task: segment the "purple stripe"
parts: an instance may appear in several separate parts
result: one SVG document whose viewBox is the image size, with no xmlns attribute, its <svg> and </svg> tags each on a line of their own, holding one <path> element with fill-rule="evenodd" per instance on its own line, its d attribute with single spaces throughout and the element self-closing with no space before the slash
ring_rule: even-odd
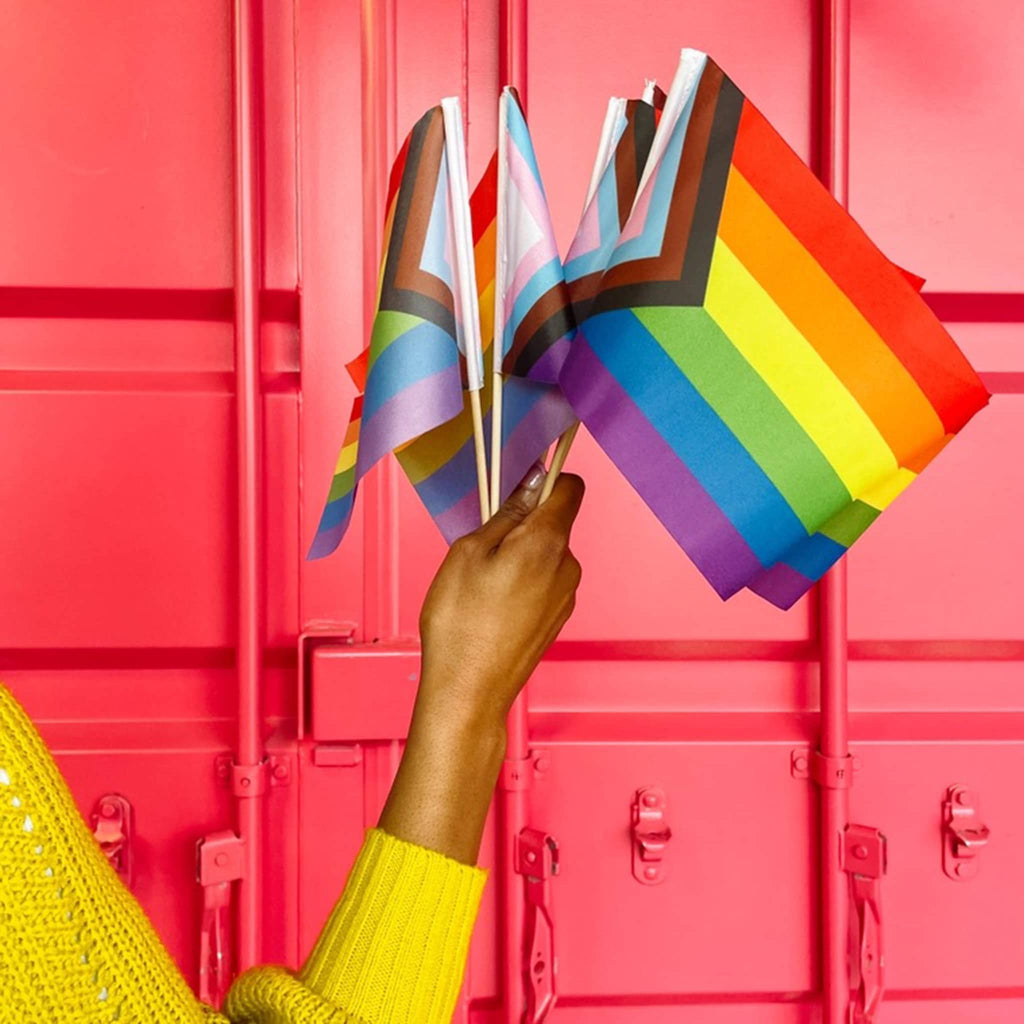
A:
<svg viewBox="0 0 1024 1024">
<path fill-rule="evenodd" d="M 570 348 L 572 335 L 567 334 L 552 344 L 536 361 L 530 368 L 526 376 L 531 379 L 544 382 L 558 382 L 560 371 Z"/>
<path fill-rule="evenodd" d="M 318 530 L 313 540 L 307 556 L 307 560 L 313 560 L 325 557 L 333 552 L 338 546 L 346 531 L 351 519 L 351 505 L 349 513 L 339 522 L 325 530 Z"/>
<path fill-rule="evenodd" d="M 749 589 L 782 610 L 787 610 L 813 586 L 813 581 L 784 563 L 780 562 L 763 571 L 748 583 Z"/>
<path fill-rule="evenodd" d="M 534 464 L 557 438 L 575 422 L 577 417 L 557 386 L 546 386 L 509 377 L 504 384 L 507 389 L 524 388 L 541 389 L 542 393 L 504 441 L 502 450 L 501 497 L 503 502 L 524 478 Z"/>
<path fill-rule="evenodd" d="M 383 403 L 370 418 L 362 422 L 357 460 L 356 480 L 360 479 L 380 458 L 400 445 L 449 420 L 460 413 L 464 405 L 460 370 L 457 363 L 438 372 L 415 382 Z"/>
<path fill-rule="evenodd" d="M 447 543 L 451 544 L 460 537 L 480 527 L 480 501 L 477 484 L 474 477 L 473 487 L 454 505 L 435 517 L 435 522 Z"/>
<path fill-rule="evenodd" d="M 740 534 L 594 353 L 581 330 L 576 336 L 561 378 L 562 388 L 587 428 L 721 597 L 728 598 L 743 588 L 752 577 L 762 572 L 762 566 Z"/>
</svg>

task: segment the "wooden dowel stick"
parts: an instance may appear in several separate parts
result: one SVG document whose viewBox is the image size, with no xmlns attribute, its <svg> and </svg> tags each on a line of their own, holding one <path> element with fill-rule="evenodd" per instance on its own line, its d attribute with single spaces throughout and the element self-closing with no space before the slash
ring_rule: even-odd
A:
<svg viewBox="0 0 1024 1024">
<path fill-rule="evenodd" d="M 481 514 L 481 523 L 487 522 L 490 517 L 490 505 L 488 496 L 487 477 L 487 470 L 480 391 L 473 389 L 470 393 L 471 411 L 472 417 Z"/>
<path fill-rule="evenodd" d="M 574 439 L 581 423 L 577 421 L 562 434 L 555 449 L 541 493 L 538 504 L 543 504 L 550 496 L 568 455 Z"/>
<path fill-rule="evenodd" d="M 501 503 L 502 424 L 502 404 L 503 382 L 497 355 L 498 345 L 491 343 L 497 371 L 493 373 L 492 400 L 491 415 L 492 419 L 491 446 L 491 455 L 490 506 L 492 515 L 497 511 Z"/>
</svg>

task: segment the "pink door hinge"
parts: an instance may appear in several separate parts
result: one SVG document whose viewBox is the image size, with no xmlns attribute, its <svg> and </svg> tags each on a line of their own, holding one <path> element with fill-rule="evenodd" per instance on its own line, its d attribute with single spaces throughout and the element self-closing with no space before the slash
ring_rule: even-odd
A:
<svg viewBox="0 0 1024 1024">
<path fill-rule="evenodd" d="M 132 851 L 133 829 L 133 807 L 126 798 L 118 794 L 106 794 L 98 800 L 91 815 L 91 822 L 94 835 L 107 858 L 126 886 L 130 888 L 133 881 L 133 858 Z"/>
<path fill-rule="evenodd" d="M 655 786 L 647 786 L 636 790 L 632 805 L 632 872 L 637 881 L 646 885 L 660 884 L 667 876 L 667 850 L 672 834 L 666 820 L 667 800 L 663 790 Z"/>
<path fill-rule="evenodd" d="M 990 836 L 990 829 L 982 823 L 979 815 L 977 793 L 961 784 L 948 787 L 944 804 L 943 825 L 943 869 L 948 877 L 957 881 L 968 881 L 978 874 L 978 853 L 987 843 Z"/>
<path fill-rule="evenodd" d="M 203 910 L 200 939 L 199 998 L 203 1002 L 218 1009 L 230 982 L 232 970 L 230 953 L 231 903 L 231 883 L 242 878 L 244 859 L 244 842 L 232 831 L 221 831 L 203 838 L 197 845 L 197 878 L 203 890 Z"/>
<path fill-rule="evenodd" d="M 885 836 L 877 829 L 850 824 L 844 832 L 842 852 L 843 867 L 850 877 L 850 970 L 853 998 L 850 1013 L 851 1024 L 875 1024 L 884 991 L 884 966 L 883 923 L 881 909 L 881 880 L 886 873 L 887 843 Z"/>
<path fill-rule="evenodd" d="M 515 838 L 515 857 L 516 871 L 525 877 L 525 901 L 523 975 L 526 997 L 526 1008 L 522 1024 L 540 1024 L 548 1015 L 557 1001 L 556 979 L 557 969 L 550 898 L 550 878 L 559 871 L 558 846 L 553 837 L 541 830 L 526 827 Z"/>
</svg>

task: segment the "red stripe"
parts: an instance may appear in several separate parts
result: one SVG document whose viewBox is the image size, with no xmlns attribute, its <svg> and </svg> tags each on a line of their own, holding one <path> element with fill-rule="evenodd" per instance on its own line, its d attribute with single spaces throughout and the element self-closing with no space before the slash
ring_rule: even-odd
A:
<svg viewBox="0 0 1024 1024">
<path fill-rule="evenodd" d="M 365 390 L 369 362 L 370 346 L 368 345 L 358 356 L 346 364 L 346 369 L 353 382 L 360 393 L 364 392 Z"/>
<path fill-rule="evenodd" d="M 474 247 L 496 217 L 497 197 L 497 171 L 498 155 L 495 151 L 480 181 L 474 190 L 470 200 L 470 204 L 473 233 Z"/>
<path fill-rule="evenodd" d="M 406 162 L 411 136 L 411 132 L 405 139 L 399 152 L 396 157 L 391 169 L 385 211 L 389 210 L 400 185 Z"/>
<path fill-rule="evenodd" d="M 745 101 L 732 159 L 736 167 L 862 313 L 917 382 L 950 433 L 958 431 L 988 400 L 988 392 L 970 364 L 906 277 L 879 250 L 749 101 Z"/>
</svg>

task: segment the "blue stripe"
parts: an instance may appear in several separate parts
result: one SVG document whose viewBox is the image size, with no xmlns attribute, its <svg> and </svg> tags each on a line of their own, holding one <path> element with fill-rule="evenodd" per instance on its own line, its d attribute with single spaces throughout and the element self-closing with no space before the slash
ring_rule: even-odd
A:
<svg viewBox="0 0 1024 1024">
<path fill-rule="evenodd" d="M 353 490 L 326 505 L 317 530 L 318 534 L 334 527 L 346 520 L 349 516 L 352 510 L 354 500 L 355 488 Z"/>
<path fill-rule="evenodd" d="M 813 581 L 817 581 L 848 550 L 830 538 L 820 533 L 814 533 L 787 552 L 781 560 L 790 567 Z"/>
<path fill-rule="evenodd" d="M 608 257 L 613 250 L 619 234 L 617 181 L 613 159 L 604 173 L 593 201 L 598 204 L 600 237 L 598 247 L 571 260 L 565 264 L 565 274 L 567 281 L 574 281 L 595 271 L 604 269 L 607 265 Z"/>
<path fill-rule="evenodd" d="M 682 372 L 630 310 L 616 310 L 588 319 L 586 337 L 592 349 L 646 417 L 685 464 L 745 540 L 763 566 L 768 567 L 786 554 L 795 545 L 808 537 L 805 528 L 770 479 Z"/>
<path fill-rule="evenodd" d="M 663 153 L 654 181 L 654 190 L 651 196 L 645 228 L 640 235 L 620 244 L 612 255 L 608 266 L 613 266 L 629 260 L 655 256 L 661 252 L 666 224 L 688 125 L 693 109 L 699 83 L 706 61 L 706 56 L 701 63 L 701 74 L 696 77 L 694 87 L 674 127 L 668 145 Z"/>
<path fill-rule="evenodd" d="M 506 124 L 508 133 L 511 138 L 527 163 L 532 175 L 536 180 L 543 195 L 543 188 L 540 174 L 529 131 L 518 104 L 509 96 L 506 106 Z"/>
<path fill-rule="evenodd" d="M 511 347 L 515 332 L 537 301 L 548 291 L 558 283 L 564 281 L 564 274 L 561 260 L 555 257 L 547 264 L 540 267 L 526 283 L 515 302 L 509 320 L 505 326 L 503 338 L 503 355 L 508 353 Z"/>
<path fill-rule="evenodd" d="M 456 342 L 447 332 L 428 321 L 423 321 L 392 341 L 371 364 L 368 374 L 362 417 L 364 434 L 368 422 L 381 405 L 413 383 L 457 364 L 459 356 Z"/>
</svg>

